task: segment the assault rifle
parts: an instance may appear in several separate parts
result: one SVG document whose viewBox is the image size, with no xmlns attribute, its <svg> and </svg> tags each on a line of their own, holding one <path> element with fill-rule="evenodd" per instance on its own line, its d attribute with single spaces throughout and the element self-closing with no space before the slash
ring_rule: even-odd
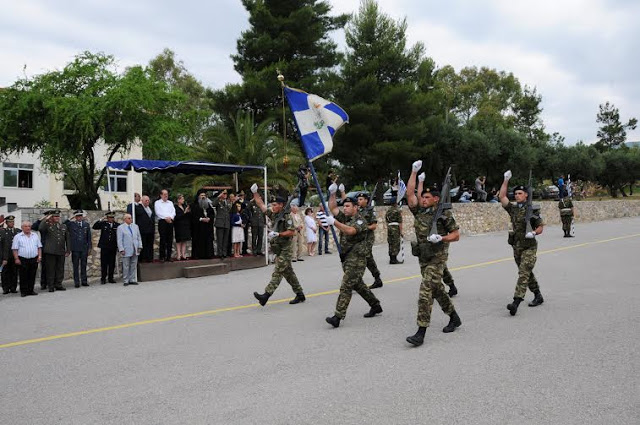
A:
<svg viewBox="0 0 640 425">
<path fill-rule="evenodd" d="M 528 195 L 526 205 L 526 213 L 525 217 L 526 223 L 526 233 L 533 232 L 533 229 L 531 225 L 531 220 L 533 216 L 533 197 L 532 176 L 532 172 L 530 169 L 530 172 L 527 191 Z"/>
<path fill-rule="evenodd" d="M 374 198 L 379 182 L 377 182 L 374 187 L 373 191 L 370 194 L 368 203 L 367 207 L 369 208 L 373 206 Z"/>
<path fill-rule="evenodd" d="M 449 167 L 440 191 L 440 198 L 438 203 L 436 212 L 433 219 L 430 235 L 438 234 L 437 221 L 441 218 L 443 214 L 445 209 L 452 209 L 450 193 L 451 179 L 451 167 Z"/>
<path fill-rule="evenodd" d="M 276 228 L 277 224 L 284 219 L 284 215 L 290 212 L 290 205 L 293 199 L 297 197 L 299 190 L 300 184 L 299 182 L 291 193 L 287 200 L 287 202 L 284 207 L 276 217 L 272 225 L 272 228 Z"/>
</svg>

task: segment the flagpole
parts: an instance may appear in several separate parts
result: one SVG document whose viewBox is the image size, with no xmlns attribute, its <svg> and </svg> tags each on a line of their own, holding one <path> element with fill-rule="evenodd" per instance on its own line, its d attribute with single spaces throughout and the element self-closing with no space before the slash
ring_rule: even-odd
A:
<svg viewBox="0 0 640 425">
<path fill-rule="evenodd" d="M 302 141 L 302 136 L 297 125 L 295 125 L 299 138 L 301 147 L 307 159 L 307 163 L 313 177 L 320 200 L 322 206 L 326 215 L 330 215 L 331 214 L 325 201 L 318 177 L 309 155 Z M 285 95 L 284 90 L 285 86 L 284 77 L 278 70 L 278 75 L 277 77 L 281 84 L 283 103 L 283 125 L 286 132 L 286 122 L 284 122 L 284 108 Z M 334 226 L 330 226 L 332 234 L 337 250 L 340 255 L 342 254 L 342 249 L 337 236 Z"/>
</svg>

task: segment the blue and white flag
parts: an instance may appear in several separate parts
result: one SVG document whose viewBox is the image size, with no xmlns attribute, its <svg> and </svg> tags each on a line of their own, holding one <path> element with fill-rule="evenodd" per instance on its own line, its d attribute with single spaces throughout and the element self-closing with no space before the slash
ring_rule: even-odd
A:
<svg viewBox="0 0 640 425">
<path fill-rule="evenodd" d="M 336 104 L 313 94 L 311 94 L 295 89 L 288 87 L 284 87 L 285 94 L 301 137 L 303 147 L 307 156 L 308 160 L 312 161 L 330 152 L 333 146 L 333 136 L 337 130 L 349 120 L 347 113 Z"/>
<path fill-rule="evenodd" d="M 396 200 L 396 204 L 400 204 L 401 200 L 402 200 L 406 193 L 407 189 L 406 185 L 401 178 L 400 173 L 400 171 L 398 171 L 398 188 Z"/>
</svg>

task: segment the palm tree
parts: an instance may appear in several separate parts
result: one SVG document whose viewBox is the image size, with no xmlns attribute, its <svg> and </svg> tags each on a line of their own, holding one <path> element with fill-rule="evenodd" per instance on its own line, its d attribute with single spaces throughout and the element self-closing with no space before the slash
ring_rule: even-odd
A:
<svg viewBox="0 0 640 425">
<path fill-rule="evenodd" d="M 253 113 L 249 111 L 238 111 L 235 117 L 230 117 L 229 125 L 221 121 L 215 124 L 205 132 L 203 141 L 194 146 L 194 152 L 196 159 L 213 162 L 228 163 L 242 165 L 266 165 L 268 169 L 269 185 L 278 185 L 282 187 L 291 189 L 296 181 L 296 175 L 297 165 L 304 163 L 305 159 L 298 145 L 294 142 L 285 142 L 281 136 L 274 131 L 274 119 L 266 119 L 256 125 Z M 239 176 L 241 185 L 245 187 L 253 183 L 262 183 L 262 177 L 252 173 Z M 211 180 L 207 177 L 194 178 L 194 185 L 198 186 Z"/>
</svg>

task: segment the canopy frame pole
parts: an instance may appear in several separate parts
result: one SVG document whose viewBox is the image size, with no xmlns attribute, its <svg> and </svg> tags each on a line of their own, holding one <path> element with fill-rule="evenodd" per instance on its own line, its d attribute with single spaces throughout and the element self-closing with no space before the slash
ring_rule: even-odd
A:
<svg viewBox="0 0 640 425">
<path fill-rule="evenodd" d="M 113 205 L 113 196 L 111 184 L 109 168 L 111 168 L 107 165 L 106 164 L 107 178 L 107 186 L 109 193 L 109 200 L 110 198 L 109 205 L 109 210 L 112 203 Z"/>
<path fill-rule="evenodd" d="M 267 239 L 267 227 L 265 224 L 263 234 L 264 232 L 263 239 L 263 245 L 261 249 L 265 254 L 265 265 L 269 265 L 269 260 L 268 249 L 266 248 L 265 247 Z M 264 169 L 264 196 L 263 200 L 266 205 L 268 201 L 267 196 L 267 167 L 265 164 Z"/>
<path fill-rule="evenodd" d="M 238 178 L 238 174 L 236 171 L 234 174 L 235 191 L 237 194 L 239 189 Z"/>
<path fill-rule="evenodd" d="M 134 177 L 135 169 L 134 171 L 132 167 L 131 178 L 131 186 L 133 195 L 132 196 L 132 201 L 131 206 L 132 206 L 131 210 L 132 222 L 134 224 L 136 224 L 135 215 L 135 206 L 136 208 L 135 199 L 135 186 Z M 141 175 L 142 177 L 142 172 Z"/>
</svg>

